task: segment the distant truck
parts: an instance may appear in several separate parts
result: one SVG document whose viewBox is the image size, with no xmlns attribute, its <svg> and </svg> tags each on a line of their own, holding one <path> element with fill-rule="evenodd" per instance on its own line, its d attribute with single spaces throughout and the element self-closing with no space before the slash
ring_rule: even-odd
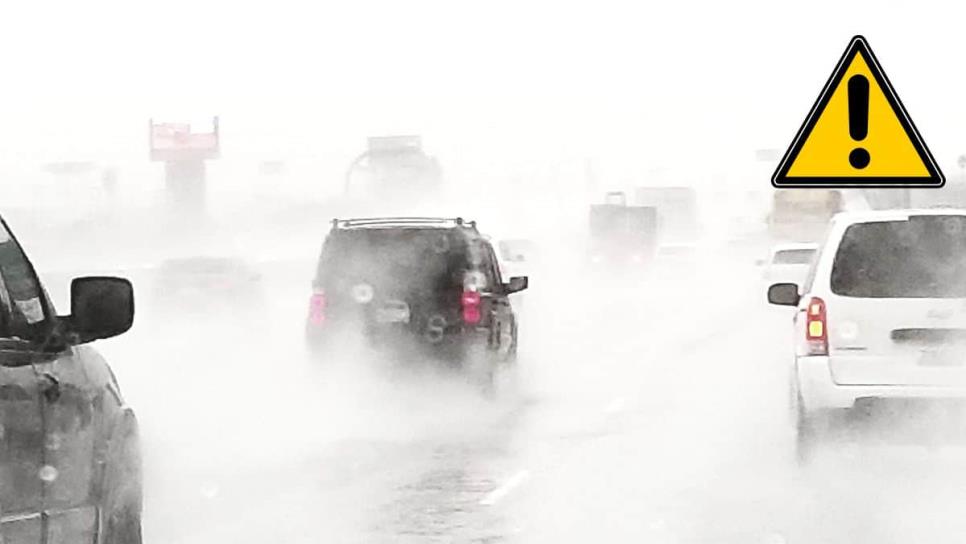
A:
<svg viewBox="0 0 966 544">
<path fill-rule="evenodd" d="M 591 205 L 589 212 L 589 257 L 592 263 L 598 263 L 622 265 L 645 263 L 653 257 L 657 245 L 658 223 L 656 208 L 645 206 L 627 206 L 625 194 L 616 192 L 607 194 L 605 203 Z"/>
<path fill-rule="evenodd" d="M 767 219 L 769 235 L 774 241 L 799 242 L 819 242 L 832 216 L 846 209 L 844 195 L 840 190 L 826 189 L 776 189 L 772 199 L 772 207 Z"/>
<path fill-rule="evenodd" d="M 369 137 L 367 150 L 358 156 L 351 164 L 345 176 L 345 191 L 347 195 L 379 196 L 387 199 L 420 194 L 438 190 L 442 181 L 442 171 L 438 160 L 423 150 L 421 137 L 417 135 Z"/>
<path fill-rule="evenodd" d="M 697 192 L 692 188 L 680 186 L 668 186 L 664 187 L 636 187 L 634 205 L 645 207 L 651 207 L 657 210 L 657 222 L 660 233 L 659 246 L 692 246 L 696 244 L 700 235 L 700 228 L 698 214 Z"/>
</svg>

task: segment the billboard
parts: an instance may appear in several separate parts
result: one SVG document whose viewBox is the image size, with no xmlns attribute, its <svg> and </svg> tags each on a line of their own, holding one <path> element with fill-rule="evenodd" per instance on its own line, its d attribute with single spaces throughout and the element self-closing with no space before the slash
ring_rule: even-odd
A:
<svg viewBox="0 0 966 544">
<path fill-rule="evenodd" d="M 200 122 L 155 122 L 152 118 L 149 122 L 149 137 L 150 157 L 152 161 L 174 162 L 189 161 L 198 161 L 218 158 L 220 154 L 219 127 L 218 117 L 214 116 L 211 120 Z"/>
</svg>

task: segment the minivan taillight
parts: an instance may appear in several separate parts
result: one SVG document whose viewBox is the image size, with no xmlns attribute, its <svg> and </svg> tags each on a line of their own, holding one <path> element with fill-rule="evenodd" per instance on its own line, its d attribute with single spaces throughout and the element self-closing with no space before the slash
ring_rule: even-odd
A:
<svg viewBox="0 0 966 544">
<path fill-rule="evenodd" d="M 806 333 L 807 355 L 828 355 L 828 328 L 826 312 L 826 306 L 823 300 L 817 297 L 812 297 L 809 302 L 806 308 Z"/>
<path fill-rule="evenodd" d="M 318 290 L 312 294 L 309 303 L 309 321 L 314 325 L 320 325 L 325 322 L 326 314 L 326 300 L 324 292 L 320 290 Z"/>
<path fill-rule="evenodd" d="M 479 292 L 470 290 L 464 290 L 461 297 L 462 316 L 464 323 L 474 325 L 480 323 L 481 319 L 481 312 L 480 308 L 481 302 L 481 297 Z"/>
</svg>

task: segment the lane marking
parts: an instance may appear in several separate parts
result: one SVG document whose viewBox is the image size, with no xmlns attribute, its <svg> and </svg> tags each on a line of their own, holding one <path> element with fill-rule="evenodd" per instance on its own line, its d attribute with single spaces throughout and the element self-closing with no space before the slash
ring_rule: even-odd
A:
<svg viewBox="0 0 966 544">
<path fill-rule="evenodd" d="M 526 470 L 522 470 L 515 474 L 502 485 L 498 487 L 489 493 L 480 500 L 478 504 L 490 506 L 496 504 L 514 489 L 526 481 L 531 474 Z"/>
</svg>

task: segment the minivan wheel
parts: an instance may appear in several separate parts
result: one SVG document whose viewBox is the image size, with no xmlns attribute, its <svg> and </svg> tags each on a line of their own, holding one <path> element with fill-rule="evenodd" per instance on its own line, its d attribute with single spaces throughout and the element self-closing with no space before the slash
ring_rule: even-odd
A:
<svg viewBox="0 0 966 544">
<path fill-rule="evenodd" d="M 800 396 L 796 404 L 796 461 L 801 466 L 805 466 L 811 463 L 824 442 L 826 433 L 825 420 L 821 412 L 809 414 L 804 410 Z"/>
</svg>

